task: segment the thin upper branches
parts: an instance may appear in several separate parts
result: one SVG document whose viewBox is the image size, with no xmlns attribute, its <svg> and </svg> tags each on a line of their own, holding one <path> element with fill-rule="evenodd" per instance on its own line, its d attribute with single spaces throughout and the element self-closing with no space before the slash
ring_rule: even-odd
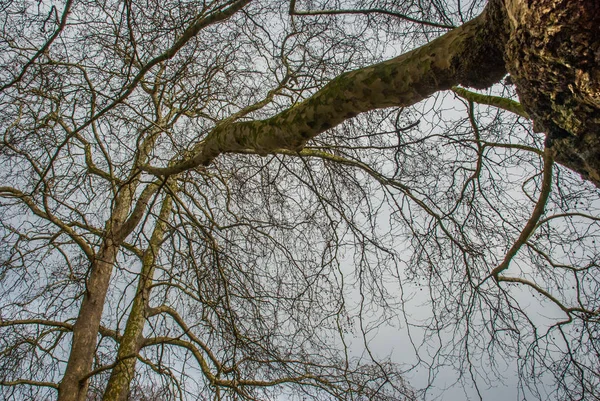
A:
<svg viewBox="0 0 600 401">
<path fill-rule="evenodd" d="M 408 15 L 401 13 L 380 8 L 355 9 L 325 10 L 312 10 L 300 11 L 296 9 L 296 0 L 291 0 L 290 2 L 289 15 L 304 16 L 333 15 L 354 14 L 361 14 L 365 15 L 372 14 L 381 14 L 390 16 L 417 24 L 438 28 L 449 29 L 453 29 L 457 26 L 433 22 L 412 17 Z"/>
</svg>

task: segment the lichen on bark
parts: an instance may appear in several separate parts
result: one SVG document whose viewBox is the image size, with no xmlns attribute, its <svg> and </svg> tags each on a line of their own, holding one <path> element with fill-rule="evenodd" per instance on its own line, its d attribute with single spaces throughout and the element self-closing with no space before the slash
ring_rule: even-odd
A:
<svg viewBox="0 0 600 401">
<path fill-rule="evenodd" d="M 545 132 L 547 136 L 546 145 L 553 149 L 557 161 L 581 174 L 585 178 L 600 186 L 600 2 L 587 0 L 504 0 L 510 29 L 505 49 L 506 66 L 512 77 L 523 105 L 532 117 L 536 131 Z"/>
</svg>

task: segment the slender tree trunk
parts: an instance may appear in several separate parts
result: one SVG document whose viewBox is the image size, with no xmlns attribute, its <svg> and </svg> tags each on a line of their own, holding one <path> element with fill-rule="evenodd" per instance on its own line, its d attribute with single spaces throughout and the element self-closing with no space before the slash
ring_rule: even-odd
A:
<svg viewBox="0 0 600 401">
<path fill-rule="evenodd" d="M 146 187 L 130 217 L 126 218 L 132 208 L 134 194 L 138 184 L 137 179 L 121 188 L 114 205 L 111 217 L 106 226 L 104 239 L 96 256 L 90 268 L 90 274 L 86 284 L 86 291 L 84 295 L 77 320 L 73 328 L 73 335 L 70 355 L 64 375 L 58 389 L 58 401 L 82 401 L 86 399 L 89 377 L 95 353 L 98 333 L 104 305 L 113 268 L 122 242 L 125 238 L 137 225 L 143 214 L 143 210 L 152 194 L 156 191 L 156 185 L 151 184 Z"/>
<path fill-rule="evenodd" d="M 73 329 L 73 337 L 71 349 L 65 374 L 59 386 L 59 401 L 84 401 L 87 393 L 88 381 L 86 377 L 93 363 L 98 332 L 104 304 L 111 275 L 118 251 L 119 245 L 108 239 L 104 243 L 95 261 L 91 267 L 91 273 L 87 283 L 87 289 L 81 305 L 79 315 Z"/>
<path fill-rule="evenodd" d="M 119 347 L 116 360 L 116 364 L 113 369 L 103 397 L 105 401 L 123 401 L 127 399 L 131 382 L 134 376 L 137 357 L 143 343 L 143 331 L 147 316 L 147 311 L 149 307 L 151 287 L 155 270 L 155 261 L 168 228 L 168 221 L 172 212 L 172 196 L 166 196 L 162 204 L 160 213 L 147 248 L 143 255 L 141 270 L 135 297 L 133 303 Z"/>
</svg>

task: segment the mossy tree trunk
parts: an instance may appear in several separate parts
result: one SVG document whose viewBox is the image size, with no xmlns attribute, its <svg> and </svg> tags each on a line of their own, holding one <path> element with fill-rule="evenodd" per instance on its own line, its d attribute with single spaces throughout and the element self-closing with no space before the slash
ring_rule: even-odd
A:
<svg viewBox="0 0 600 401">
<path fill-rule="evenodd" d="M 151 183 L 146 185 L 141 193 L 136 198 L 136 190 L 141 184 L 140 180 L 135 178 L 120 187 L 111 211 L 111 216 L 107 221 L 101 245 L 91 264 L 89 276 L 86 282 L 86 290 L 82 301 L 77 319 L 73 327 L 73 335 L 69 357 L 64 375 L 58 387 L 58 401 L 82 401 L 86 399 L 90 373 L 95 355 L 99 329 L 110 280 L 120 247 L 125 239 L 138 225 L 144 216 L 147 206 L 160 187 L 157 183 Z M 153 143 L 150 139 L 146 145 L 146 150 Z M 135 171 L 131 176 L 136 177 Z"/>
<path fill-rule="evenodd" d="M 546 144 L 553 149 L 557 161 L 577 172 L 600 187 L 600 2 L 595 0 L 505 0 L 506 17 L 510 31 L 505 48 L 506 66 L 516 85 L 522 104 L 531 116 L 538 131 L 545 132 L 547 136 Z"/>
<path fill-rule="evenodd" d="M 104 401 L 122 401 L 127 399 L 131 382 L 134 378 L 137 356 L 143 344 L 143 331 L 147 317 L 155 268 L 156 259 L 163 241 L 168 230 L 168 221 L 171 217 L 173 205 L 172 197 L 167 195 L 163 201 L 160 212 L 148 245 L 142 256 L 142 265 L 136 292 L 126 325 L 119 346 L 115 363 L 103 397 Z"/>
</svg>

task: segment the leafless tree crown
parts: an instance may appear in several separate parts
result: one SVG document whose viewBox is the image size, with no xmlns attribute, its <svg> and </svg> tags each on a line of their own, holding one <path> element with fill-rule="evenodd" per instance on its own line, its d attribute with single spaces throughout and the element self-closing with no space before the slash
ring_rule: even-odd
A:
<svg viewBox="0 0 600 401">
<path fill-rule="evenodd" d="M 476 398 L 505 381 L 516 382 L 521 399 L 600 399 L 600 206 L 597 186 L 554 162 L 553 148 L 534 129 L 514 90 L 503 66 L 494 73 L 492 89 L 476 92 L 456 85 L 490 86 L 452 63 L 441 69 L 447 49 L 476 47 L 468 35 L 479 30 L 484 1 L 291 0 L 161 1 L 3 0 L 0 11 L 0 398 L 10 400 L 414 400 L 442 394 L 445 387 L 463 387 Z M 506 369 L 518 371 L 518 380 L 505 377 Z"/>
</svg>

